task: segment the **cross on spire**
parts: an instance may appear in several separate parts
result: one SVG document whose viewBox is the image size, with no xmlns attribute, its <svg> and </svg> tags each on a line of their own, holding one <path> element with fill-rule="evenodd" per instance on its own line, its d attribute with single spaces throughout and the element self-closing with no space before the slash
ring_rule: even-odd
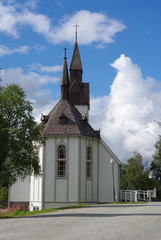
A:
<svg viewBox="0 0 161 240">
<path fill-rule="evenodd" d="M 75 27 L 76 31 L 75 29 L 75 42 L 77 42 L 77 28 L 80 26 L 76 23 L 73 27 Z"/>
<path fill-rule="evenodd" d="M 66 54 L 66 52 L 67 48 L 64 48 L 64 59 L 67 59 Z"/>
</svg>

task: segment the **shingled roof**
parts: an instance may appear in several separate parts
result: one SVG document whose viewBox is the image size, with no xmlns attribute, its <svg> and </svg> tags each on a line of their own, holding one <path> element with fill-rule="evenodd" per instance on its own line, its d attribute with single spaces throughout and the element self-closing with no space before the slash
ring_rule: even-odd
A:
<svg viewBox="0 0 161 240">
<path fill-rule="evenodd" d="M 44 136 L 53 135 L 77 135 L 86 136 L 94 138 L 100 138 L 100 133 L 99 131 L 95 131 L 90 125 L 87 120 L 86 117 L 82 117 L 80 113 L 74 105 L 72 104 L 67 100 L 60 100 L 57 104 L 47 116 L 43 116 L 46 118 L 43 118 L 42 124 L 46 125 L 45 126 L 43 134 Z M 63 117 L 65 121 L 61 121 L 63 120 Z"/>
<path fill-rule="evenodd" d="M 78 45 L 76 41 L 75 44 L 72 57 L 70 65 L 70 71 L 75 70 L 79 70 L 83 71 L 82 66 L 80 55 Z"/>
</svg>

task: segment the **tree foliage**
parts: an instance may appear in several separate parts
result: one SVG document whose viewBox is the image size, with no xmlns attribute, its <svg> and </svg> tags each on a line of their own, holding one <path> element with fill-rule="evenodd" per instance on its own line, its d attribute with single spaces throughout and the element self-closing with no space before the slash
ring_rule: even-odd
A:
<svg viewBox="0 0 161 240">
<path fill-rule="evenodd" d="M 158 184 L 157 189 L 157 198 L 160 199 L 161 199 L 161 136 L 159 136 L 158 140 L 155 145 L 155 153 L 153 155 L 153 159 L 151 163 L 150 169 L 152 174 L 152 176 Z"/>
<path fill-rule="evenodd" d="M 7 202 L 8 198 L 8 189 L 5 185 L 5 187 L 0 186 L 0 202 L 4 203 Z"/>
<path fill-rule="evenodd" d="M 153 161 L 151 163 L 151 169 L 153 176 L 157 181 L 161 182 L 161 136 L 159 136 L 159 138 L 155 145 L 155 152 L 153 156 Z"/>
<path fill-rule="evenodd" d="M 16 182 L 18 178 L 24 179 L 28 175 L 33 173 L 40 174 L 40 167 L 38 157 L 38 146 L 44 143 L 44 139 L 41 133 L 41 126 L 37 123 L 35 121 L 32 115 L 32 104 L 27 100 L 24 91 L 17 85 L 13 84 L 6 87 L 0 87 L 0 185 L 10 185 Z"/>
<path fill-rule="evenodd" d="M 135 151 L 134 156 L 127 160 L 127 164 L 124 164 L 122 169 L 121 172 L 121 176 L 120 185 L 121 189 L 130 190 L 142 190 L 153 189 L 156 184 L 155 180 L 150 178 L 149 179 L 150 169 L 146 163 L 143 163 L 143 160 L 141 155 L 139 155 L 141 154 L 136 152 Z"/>
</svg>

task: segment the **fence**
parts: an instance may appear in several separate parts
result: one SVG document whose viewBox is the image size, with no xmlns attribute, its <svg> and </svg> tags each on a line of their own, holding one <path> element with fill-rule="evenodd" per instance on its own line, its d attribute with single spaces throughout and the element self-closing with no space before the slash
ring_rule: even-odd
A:
<svg viewBox="0 0 161 240">
<path fill-rule="evenodd" d="M 156 197 L 156 189 L 152 190 L 145 190 L 147 191 L 143 190 L 120 190 L 120 200 L 123 201 L 132 201 L 130 202 L 136 201 L 134 202 L 141 201 L 151 201 L 151 199 Z"/>
</svg>

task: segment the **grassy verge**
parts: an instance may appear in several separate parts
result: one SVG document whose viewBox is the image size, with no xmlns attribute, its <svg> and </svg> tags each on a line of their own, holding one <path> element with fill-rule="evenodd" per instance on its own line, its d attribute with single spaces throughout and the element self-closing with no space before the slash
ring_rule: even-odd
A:
<svg viewBox="0 0 161 240">
<path fill-rule="evenodd" d="M 9 218 L 13 218 L 22 217 L 34 215 L 46 213 L 52 212 L 56 212 L 62 210 L 75 208 L 79 208 L 88 206 L 90 205 L 84 204 L 78 204 L 76 205 L 67 207 L 57 208 L 46 209 L 35 211 L 20 211 L 20 210 L 12 212 L 13 213 L 8 213 L 4 214 L 0 213 L 0 219 Z"/>
<path fill-rule="evenodd" d="M 21 210 L 15 211 L 11 213 L 1 214 L 0 212 L 0 219 L 5 218 L 13 218 L 29 216 L 40 214 L 52 212 L 56 212 L 61 210 L 77 208 L 86 207 L 91 206 L 87 204 L 78 204 L 76 205 L 67 207 L 57 208 L 46 209 L 35 211 L 29 212 L 31 211 L 19 211 Z M 137 202 L 121 202 L 109 203 L 105 203 L 101 205 L 117 204 L 131 204 L 146 203 L 145 201 L 141 201 Z"/>
</svg>

